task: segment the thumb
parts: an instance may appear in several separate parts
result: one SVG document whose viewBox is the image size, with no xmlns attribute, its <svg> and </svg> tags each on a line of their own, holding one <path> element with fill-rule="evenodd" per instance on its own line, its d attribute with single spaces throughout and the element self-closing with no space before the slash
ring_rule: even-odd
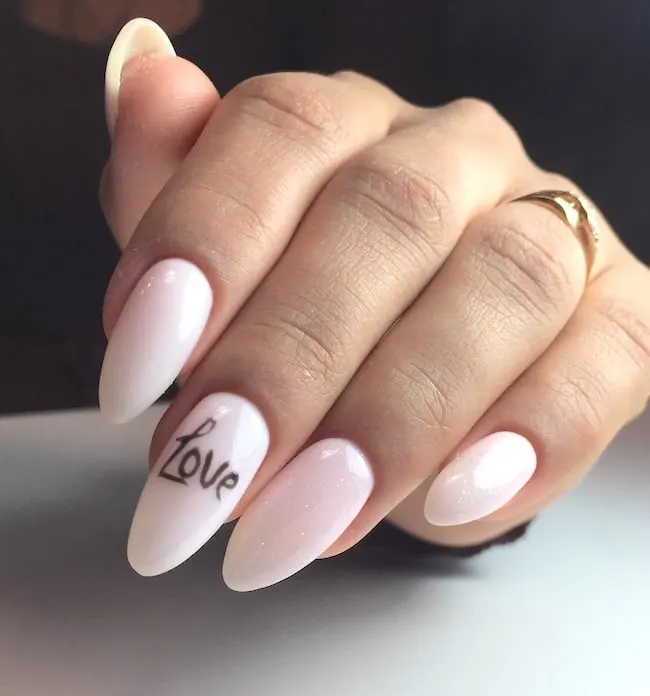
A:
<svg viewBox="0 0 650 696">
<path fill-rule="evenodd" d="M 125 25 L 114 42 L 107 62 L 105 87 L 107 125 L 112 138 L 111 155 L 102 176 L 100 199 L 107 221 L 120 248 L 125 246 L 144 213 L 193 146 L 218 104 L 219 95 L 209 79 L 197 66 L 177 56 L 168 37 L 158 25 L 148 19 L 134 19 Z"/>
</svg>

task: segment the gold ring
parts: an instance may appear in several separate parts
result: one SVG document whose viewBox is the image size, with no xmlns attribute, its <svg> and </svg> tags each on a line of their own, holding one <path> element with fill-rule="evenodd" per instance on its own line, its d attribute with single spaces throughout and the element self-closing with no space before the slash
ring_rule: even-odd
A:
<svg viewBox="0 0 650 696">
<path fill-rule="evenodd" d="M 588 276 L 593 265 L 600 236 L 596 221 L 596 213 L 592 205 L 584 198 L 568 191 L 550 190 L 543 190 L 516 198 L 513 202 L 530 202 L 545 207 L 554 213 L 567 224 L 581 244 L 585 253 Z"/>
</svg>

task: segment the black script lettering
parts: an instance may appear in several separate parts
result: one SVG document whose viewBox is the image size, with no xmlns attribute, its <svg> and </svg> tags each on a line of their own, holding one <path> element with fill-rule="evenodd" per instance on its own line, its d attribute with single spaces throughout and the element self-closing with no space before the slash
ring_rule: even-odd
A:
<svg viewBox="0 0 650 696">
<path fill-rule="evenodd" d="M 208 417 L 194 432 L 187 435 L 182 435 L 175 439 L 179 443 L 175 450 L 164 464 L 159 472 L 159 476 L 175 482 L 187 485 L 187 478 L 191 478 L 195 474 L 200 464 L 200 451 L 195 447 L 186 453 L 180 463 L 177 474 L 170 473 L 168 470 L 170 466 L 189 444 L 195 440 L 205 436 L 212 432 L 216 426 L 216 420 Z M 196 462 L 196 468 L 188 475 L 185 465 L 188 458 L 195 458 Z"/>
<path fill-rule="evenodd" d="M 207 453 L 200 477 L 200 483 L 203 488 L 206 489 L 216 484 L 220 477 L 228 467 L 228 462 L 224 463 L 219 466 L 211 477 L 207 477 L 210 470 L 213 456 L 213 452 L 211 451 Z"/>
<path fill-rule="evenodd" d="M 239 480 L 239 475 L 233 471 L 226 476 L 217 484 L 216 491 L 217 499 L 221 501 L 221 489 L 224 488 L 228 490 L 231 490 L 235 488 Z"/>
<path fill-rule="evenodd" d="M 239 479 L 239 475 L 229 469 L 229 462 L 223 462 L 212 471 L 214 454 L 212 450 L 203 455 L 196 441 L 212 432 L 216 426 L 216 421 L 210 417 L 193 432 L 187 435 L 182 435 L 176 438 L 177 445 L 174 451 L 161 468 L 158 476 L 179 484 L 185 485 L 199 474 L 198 480 L 201 487 L 206 490 L 214 486 L 217 499 L 221 500 L 222 489 L 231 490 L 237 486 Z M 186 449 L 191 443 L 195 443 L 190 449 Z"/>
</svg>

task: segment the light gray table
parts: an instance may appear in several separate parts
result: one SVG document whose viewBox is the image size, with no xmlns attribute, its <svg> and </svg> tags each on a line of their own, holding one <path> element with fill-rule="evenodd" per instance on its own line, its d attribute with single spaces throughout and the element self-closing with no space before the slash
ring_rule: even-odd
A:
<svg viewBox="0 0 650 696">
<path fill-rule="evenodd" d="M 145 580 L 135 575 L 125 563 L 124 548 L 130 517 L 143 477 L 148 437 L 160 412 L 155 410 L 130 426 L 113 429 L 92 412 L 10 418 L 0 421 L 0 696 L 353 696 L 648 696 L 650 689 L 650 413 L 625 431 L 584 485 L 535 524 L 524 542 L 465 562 L 405 562 L 380 554 L 362 552 L 337 560 L 319 562 L 298 577 L 270 590 L 240 596 L 223 587 L 219 572 L 224 540 L 221 535 L 191 562 L 166 576 Z"/>
</svg>

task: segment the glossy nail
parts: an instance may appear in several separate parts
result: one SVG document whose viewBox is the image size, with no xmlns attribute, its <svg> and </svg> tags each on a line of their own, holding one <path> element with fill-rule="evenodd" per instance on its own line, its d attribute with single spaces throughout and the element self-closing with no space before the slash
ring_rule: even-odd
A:
<svg viewBox="0 0 650 696">
<path fill-rule="evenodd" d="M 174 56 L 175 52 L 170 40 L 162 28 L 149 19 L 138 18 L 130 21 L 124 26 L 116 38 L 110 51 L 106 66 L 105 79 L 105 97 L 106 119 L 110 134 L 112 135 L 117 117 L 119 93 L 124 66 L 132 59 L 147 54 L 154 54 L 164 56 Z"/>
<path fill-rule="evenodd" d="M 268 428 L 261 414 L 249 401 L 233 394 L 213 394 L 201 401 L 179 426 L 153 468 L 144 487 L 134 517 L 129 537 L 127 554 L 130 564 L 140 575 L 151 576 L 166 572 L 184 562 L 209 540 L 229 516 L 245 492 L 267 453 L 269 442 Z"/>
<path fill-rule="evenodd" d="M 317 558 L 336 541 L 357 516 L 370 496 L 373 486 L 373 474 L 365 457 L 352 443 L 339 439 L 327 439 L 314 444 L 295 458 L 277 475 L 244 512 L 230 539 L 223 565 L 224 580 L 231 589 L 238 591 L 250 591 L 274 584 L 296 573 Z"/>
<path fill-rule="evenodd" d="M 510 432 L 497 432 L 480 440 L 461 453 L 440 472 L 433 482 L 425 501 L 424 516 L 434 526 L 451 526 L 465 524 L 482 518 L 503 507 L 523 488 L 533 475 L 536 467 L 536 453 L 531 443 L 523 436 Z"/>
<path fill-rule="evenodd" d="M 145 410 L 159 398 L 175 380 L 196 346 L 209 317 L 212 305 L 212 290 L 205 276 L 196 266 L 182 259 L 169 259 L 157 263 L 141 278 L 125 305 L 110 338 L 103 364 L 99 389 L 99 401 L 102 412 L 111 422 L 126 423 Z"/>
</svg>

